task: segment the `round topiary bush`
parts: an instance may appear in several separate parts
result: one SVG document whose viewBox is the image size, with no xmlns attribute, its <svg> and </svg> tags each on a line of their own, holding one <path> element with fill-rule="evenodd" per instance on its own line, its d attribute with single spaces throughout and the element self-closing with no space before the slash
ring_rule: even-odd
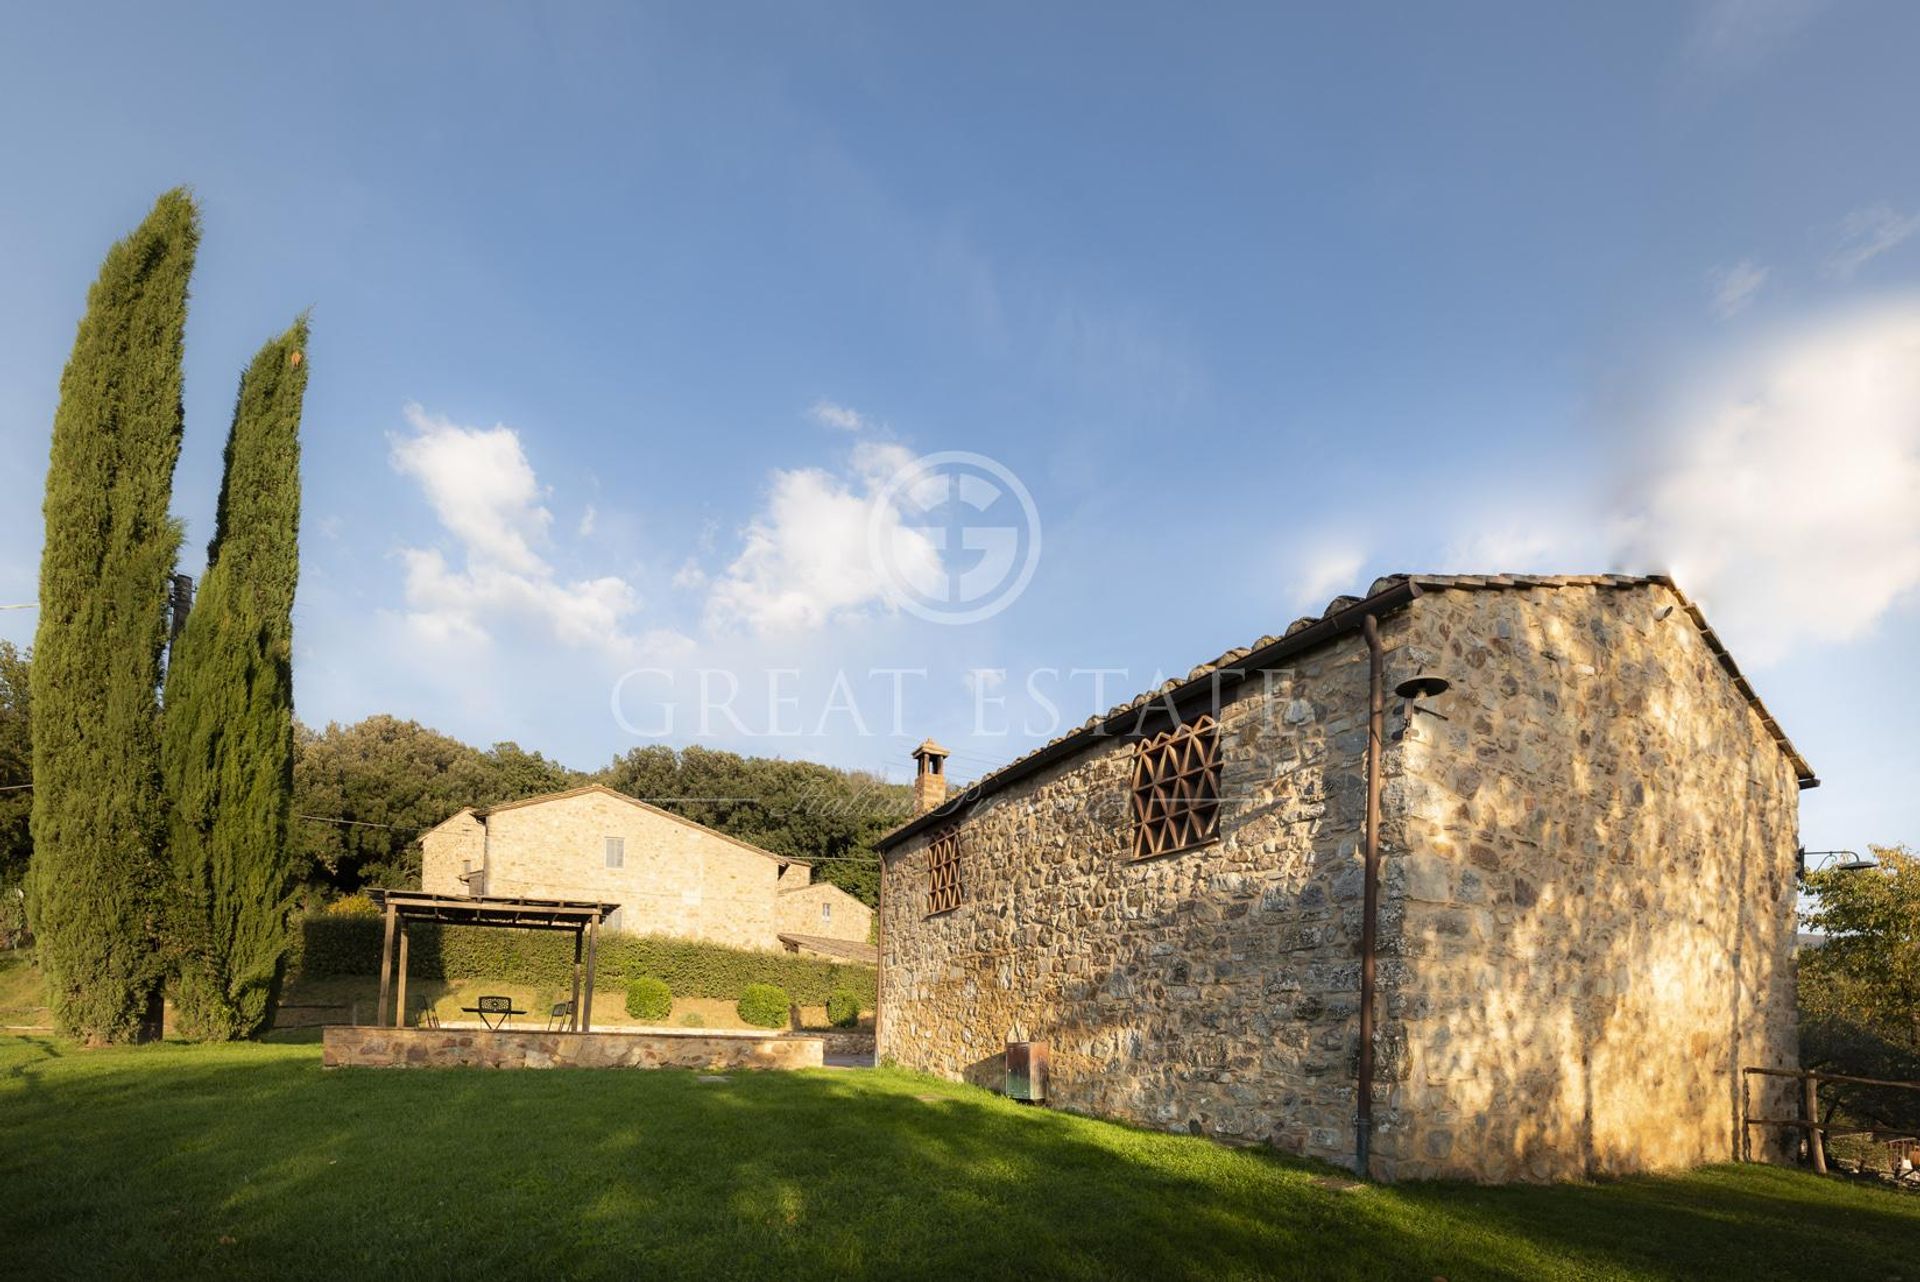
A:
<svg viewBox="0 0 1920 1282">
<path fill-rule="evenodd" d="M 770 984 L 753 983 L 745 986 L 737 1003 L 737 1011 L 741 1019 L 750 1025 L 767 1028 L 785 1027 L 789 1020 L 789 997 L 784 989 Z"/>
<path fill-rule="evenodd" d="M 847 989 L 839 989 L 831 993 L 826 1004 L 826 1012 L 829 1023 L 838 1028 L 852 1028 L 858 1025 L 860 1013 L 860 1003 L 857 994 Z"/>
<path fill-rule="evenodd" d="M 660 979 L 642 976 L 628 982 L 626 993 L 626 1009 L 629 1016 L 648 1022 L 658 1022 L 668 1017 L 672 1004 L 672 995 L 668 985 Z"/>
</svg>

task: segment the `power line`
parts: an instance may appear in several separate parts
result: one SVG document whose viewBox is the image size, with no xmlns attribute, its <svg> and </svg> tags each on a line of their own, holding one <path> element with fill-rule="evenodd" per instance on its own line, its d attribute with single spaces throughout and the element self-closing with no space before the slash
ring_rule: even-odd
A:
<svg viewBox="0 0 1920 1282">
<path fill-rule="evenodd" d="M 311 821 L 349 826 L 356 826 L 395 830 L 402 830 L 401 826 L 367 821 L 358 821 L 342 818 L 321 816 L 295 812 L 294 817 Z"/>
<path fill-rule="evenodd" d="M 34 785 L 30 782 L 24 784 L 0 786 L 0 792 L 7 792 L 21 790 L 31 789 Z"/>
</svg>

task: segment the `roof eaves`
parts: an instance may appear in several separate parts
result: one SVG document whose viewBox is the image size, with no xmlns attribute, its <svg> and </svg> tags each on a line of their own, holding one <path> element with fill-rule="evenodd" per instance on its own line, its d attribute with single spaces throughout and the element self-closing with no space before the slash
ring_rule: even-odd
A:
<svg viewBox="0 0 1920 1282">
<path fill-rule="evenodd" d="M 1178 707 L 1194 697 L 1240 681 L 1289 656 L 1316 647 L 1360 627 L 1364 618 L 1397 610 L 1418 596 L 1421 589 L 1406 575 L 1377 579 L 1366 598 L 1336 597 L 1322 615 L 1299 618 L 1280 636 L 1265 636 L 1251 646 L 1228 651 L 1215 660 L 1195 667 L 1185 679 L 1172 679 L 1103 714 L 1096 715 L 1069 732 L 989 773 L 943 804 L 886 834 L 874 844 L 882 852 L 955 816 L 983 798 L 1016 781 L 1083 750 L 1092 739 L 1110 734 L 1128 719 L 1148 716 L 1154 706 Z"/>
<path fill-rule="evenodd" d="M 608 796 L 685 826 L 699 830 L 750 853 L 756 854 L 781 864 L 812 868 L 811 862 L 778 854 L 605 785 L 594 783 L 570 789 L 513 800 L 472 812 L 481 820 L 501 811 L 595 794 Z"/>
<path fill-rule="evenodd" d="M 1358 627 L 1365 617 L 1384 615 L 1402 607 L 1426 591 L 1589 587 L 1620 588 L 1659 586 L 1671 592 L 1795 770 L 1801 789 L 1817 787 L 1820 781 L 1763 704 L 1701 612 L 1667 575 L 1398 574 L 1375 579 L 1366 597 L 1336 596 L 1321 615 L 1298 618 L 1278 637 L 1268 636 L 1195 667 L 1187 678 L 1170 680 L 1103 714 L 1097 714 L 1069 732 L 983 776 L 935 809 L 912 819 L 874 842 L 881 853 L 964 812 L 977 802 L 1011 784 L 1084 749 L 1088 741 L 1105 734 L 1129 716 L 1138 716 L 1155 704 L 1177 706 L 1222 680 L 1238 681 L 1285 658 L 1324 643 Z"/>
</svg>

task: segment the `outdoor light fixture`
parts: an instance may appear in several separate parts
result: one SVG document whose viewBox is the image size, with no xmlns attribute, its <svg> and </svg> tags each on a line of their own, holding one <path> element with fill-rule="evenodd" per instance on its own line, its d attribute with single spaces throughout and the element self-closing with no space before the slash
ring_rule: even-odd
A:
<svg viewBox="0 0 1920 1282">
<path fill-rule="evenodd" d="M 1446 679 L 1435 675 L 1421 674 L 1401 682 L 1393 688 L 1395 695 L 1404 701 L 1403 721 L 1405 727 L 1410 728 L 1414 712 L 1423 712 L 1442 721 L 1449 720 L 1445 715 L 1416 703 L 1418 699 L 1434 697 L 1449 690 L 1452 684 Z M 1405 729 L 1395 732 L 1393 738 L 1398 739 Z"/>
<path fill-rule="evenodd" d="M 1821 871 L 1825 868 L 1846 872 L 1855 872 L 1879 867 L 1877 861 L 1851 850 L 1835 850 L 1807 851 L 1803 847 L 1795 853 L 1800 876 L 1804 877 L 1810 871 Z M 1809 861 L 1824 858 L 1830 860 L 1823 868 L 1809 868 Z"/>
</svg>

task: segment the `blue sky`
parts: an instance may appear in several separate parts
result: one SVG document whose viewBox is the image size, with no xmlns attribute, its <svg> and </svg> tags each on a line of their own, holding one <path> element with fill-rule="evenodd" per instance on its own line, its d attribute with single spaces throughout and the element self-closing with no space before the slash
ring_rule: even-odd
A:
<svg viewBox="0 0 1920 1282">
<path fill-rule="evenodd" d="M 260 342 L 312 307 L 297 695 L 310 723 L 393 711 L 481 743 L 510 738 L 590 768 L 666 724 L 636 691 L 675 693 L 666 738 L 901 772 L 910 743 L 934 733 L 971 775 L 1045 737 L 1025 674 L 1105 668 L 1109 703 L 1395 570 L 1672 570 L 1703 605 L 1825 783 L 1802 807 L 1810 847 L 1920 839 L 1910 684 L 1920 657 L 1920 159 L 1913 150 L 1920 12 L 1898 4 L 1715 0 L 1608 6 L 974 7 L 938 14 L 829 4 L 630 13 L 630 6 L 351 6 L 285 16 L 204 6 L 45 6 L 11 15 L 0 51 L 0 604 L 32 600 L 41 532 L 37 507 L 59 371 L 98 258 L 166 186 L 192 184 L 206 221 L 188 340 L 188 436 L 175 494 L 198 568 L 237 371 Z M 902 611 L 873 583 L 863 516 L 903 458 L 952 449 L 991 457 L 1026 484 L 1045 533 L 1028 589 L 992 619 L 955 628 Z M 736 674 L 738 724 L 697 710 L 701 668 Z M 1092 676 L 1041 683 L 1073 721 L 1094 710 Z M 30 641 L 31 611 L 1 611 L 0 636 Z"/>
</svg>

